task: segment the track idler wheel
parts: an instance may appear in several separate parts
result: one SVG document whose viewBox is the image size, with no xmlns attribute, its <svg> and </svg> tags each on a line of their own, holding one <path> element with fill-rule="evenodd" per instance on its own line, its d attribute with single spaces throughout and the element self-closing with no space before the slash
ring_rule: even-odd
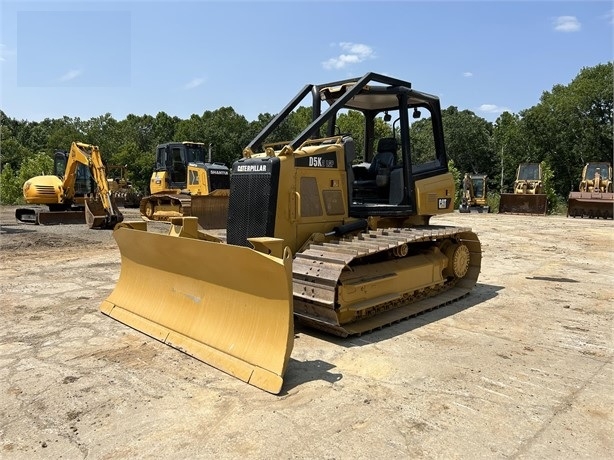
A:
<svg viewBox="0 0 614 460">
<path fill-rule="evenodd" d="M 154 216 L 155 208 L 154 204 L 152 201 L 148 201 L 146 204 L 145 209 L 145 215 L 148 219 L 153 220 L 154 220 Z"/>
<path fill-rule="evenodd" d="M 443 271 L 443 275 L 447 277 L 462 278 L 467 274 L 470 262 L 470 252 L 467 246 L 463 244 L 450 242 L 449 244 L 443 246 L 441 249 L 448 259 L 448 266 Z"/>
</svg>

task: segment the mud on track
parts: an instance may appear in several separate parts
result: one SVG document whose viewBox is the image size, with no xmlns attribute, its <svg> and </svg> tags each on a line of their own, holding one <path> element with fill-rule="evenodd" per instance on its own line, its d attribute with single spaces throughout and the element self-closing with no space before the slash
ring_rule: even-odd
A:
<svg viewBox="0 0 614 460">
<path fill-rule="evenodd" d="M 305 329 L 297 329 L 294 349 L 281 395 L 276 397 L 250 386 L 102 315 L 97 308 L 113 288 L 119 274 L 119 254 L 110 231 L 88 229 L 85 224 L 45 227 L 16 223 L 13 207 L 2 207 L 0 219 L 0 301 L 3 326 L 0 330 L 0 459 L 55 458 L 340 458 L 608 458 L 614 451 L 613 323 L 614 309 L 614 225 L 612 221 L 550 217 L 458 213 L 433 219 L 433 223 L 471 227 L 481 239 L 483 251 L 482 272 L 473 293 L 455 304 L 357 338 L 339 339 Z M 122 210 L 128 219 L 137 219 L 136 210 Z"/>
</svg>

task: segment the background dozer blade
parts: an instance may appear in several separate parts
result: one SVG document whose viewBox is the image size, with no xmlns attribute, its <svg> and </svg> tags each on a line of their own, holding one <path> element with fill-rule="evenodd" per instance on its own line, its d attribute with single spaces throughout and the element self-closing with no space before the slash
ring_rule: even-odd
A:
<svg viewBox="0 0 614 460">
<path fill-rule="evenodd" d="M 200 226 L 204 229 L 221 229 L 226 228 L 228 215 L 228 208 L 229 198 L 228 194 L 224 195 L 218 195 L 213 194 L 209 195 L 196 195 L 192 196 L 191 211 L 191 215 L 197 217 Z"/>
<path fill-rule="evenodd" d="M 121 270 L 118 282 L 113 292 L 100 306 L 102 312 L 128 325 L 261 389 L 276 394 L 280 392 L 283 382 L 283 376 L 293 347 L 292 268 L 291 252 L 286 249 L 283 258 L 276 258 L 248 248 L 177 236 L 158 234 L 130 228 L 131 223 L 123 223 L 113 231 L 121 256 Z"/>
<path fill-rule="evenodd" d="M 83 224 L 85 221 L 84 211 L 75 210 L 57 211 L 50 211 L 39 208 L 20 208 L 16 210 L 16 218 L 19 222 L 46 225 L 75 224 Z"/>
<path fill-rule="evenodd" d="M 513 194 L 500 194 L 499 213 L 540 215 L 546 215 L 547 211 L 547 198 L 546 194 L 538 194 L 534 195 L 530 194 Z"/>
</svg>

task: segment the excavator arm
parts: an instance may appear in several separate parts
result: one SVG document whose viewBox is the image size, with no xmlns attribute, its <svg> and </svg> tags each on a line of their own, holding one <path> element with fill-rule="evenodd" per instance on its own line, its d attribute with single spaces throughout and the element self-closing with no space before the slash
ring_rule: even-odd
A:
<svg viewBox="0 0 614 460">
<path fill-rule="evenodd" d="M 97 146 L 74 141 L 71 145 L 66 167 L 66 173 L 64 177 L 63 187 L 66 200 L 72 200 L 75 193 L 75 187 L 77 168 L 79 164 L 87 165 L 97 186 L 97 192 L 95 198 L 86 198 L 85 201 L 86 213 L 85 211 L 86 222 L 90 228 L 112 228 L 118 223 L 123 221 L 123 216 L 112 199 L 107 180 L 105 167 L 102 160 L 99 148 Z"/>
</svg>

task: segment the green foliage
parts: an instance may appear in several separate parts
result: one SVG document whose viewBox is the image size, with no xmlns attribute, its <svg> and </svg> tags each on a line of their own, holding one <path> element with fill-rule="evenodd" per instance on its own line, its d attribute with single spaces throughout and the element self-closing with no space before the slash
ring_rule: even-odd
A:
<svg viewBox="0 0 614 460">
<path fill-rule="evenodd" d="M 500 193 L 492 191 L 488 191 L 487 194 L 487 204 L 490 208 L 490 212 L 498 212 L 500 201 Z"/>
<path fill-rule="evenodd" d="M 4 167 L 0 176 L 0 203 L 6 205 L 18 204 L 23 203 L 22 188 L 24 183 L 29 179 L 36 176 L 44 175 L 53 173 L 53 161 L 51 157 L 44 153 L 38 153 L 24 160 L 19 170 L 15 172 L 9 163 Z"/>
<path fill-rule="evenodd" d="M 458 209 L 461 203 L 462 193 L 463 188 L 462 187 L 462 175 L 460 171 L 456 168 L 455 163 L 453 159 L 448 159 L 448 168 L 449 172 L 453 175 L 453 180 L 455 185 L 454 202 L 454 209 Z"/>
<path fill-rule="evenodd" d="M 18 172 L 18 178 L 21 184 L 22 184 L 29 179 L 36 176 L 53 174 L 53 160 L 51 156 L 43 152 L 39 152 L 31 157 L 25 159 L 21 167 Z"/>
<path fill-rule="evenodd" d="M 554 173 L 548 161 L 541 161 L 542 177 L 542 181 L 544 189 L 544 192 L 546 195 L 548 203 L 548 213 L 551 214 L 556 206 L 558 201 L 557 195 L 554 186 Z"/>
<path fill-rule="evenodd" d="M 470 111 L 451 106 L 442 111 L 445 141 L 449 158 L 460 175 L 471 172 L 488 175 L 488 189 L 509 192 L 519 164 L 523 162 L 544 162 L 544 170 L 548 172 L 548 197 L 551 213 L 563 207 L 569 191 L 578 187 L 583 165 L 590 161 L 611 161 L 614 156 L 613 125 L 614 103 L 614 64 L 610 62 L 582 69 L 570 83 L 554 85 L 550 91 L 544 91 L 538 104 L 515 114 L 505 112 L 492 124 Z M 45 152 L 50 155 L 56 149 L 68 149 L 73 140 L 99 145 L 104 163 L 126 165 L 133 184 L 146 190 L 151 176 L 156 145 L 170 141 L 194 141 L 212 145 L 213 160 L 230 165 L 241 156 L 243 150 L 274 116 L 268 113 L 260 114 L 256 120 L 249 122 L 230 106 L 182 119 L 160 112 L 154 116 L 129 114 L 124 120 L 116 120 L 109 113 L 86 120 L 66 116 L 37 122 L 15 120 L 0 111 L 1 169 L 3 202 L 17 194 L 11 180 L 22 181 L 40 173 L 40 167 L 23 166 L 30 159 L 36 163 L 36 152 Z M 433 159 L 434 147 L 430 118 L 424 118 L 411 123 L 412 162 L 422 163 Z M 302 106 L 297 108 L 266 142 L 290 141 L 302 132 L 312 121 L 311 107 Z M 364 158 L 362 133 L 364 120 L 359 112 L 350 110 L 337 115 L 337 132 L 352 134 L 356 140 L 357 162 Z M 391 125 L 377 117 L 373 141 L 392 135 Z M 17 198 L 21 197 L 21 182 Z"/>
<path fill-rule="evenodd" d="M 3 170 L 5 166 L 10 165 L 13 171 L 15 171 L 19 169 L 23 160 L 33 153 L 22 145 L 7 126 L 0 126 L 1 152 L 1 167 Z"/>
<path fill-rule="evenodd" d="M 476 115 L 472 111 L 466 110 L 460 111 L 453 105 L 442 111 L 442 119 L 444 127 L 444 135 L 446 147 L 449 158 L 453 159 L 459 170 L 464 172 L 484 174 L 490 175 L 495 166 L 495 158 L 492 139 L 492 125 L 486 120 Z"/>
<path fill-rule="evenodd" d="M 0 204 L 7 205 L 17 204 L 22 196 L 22 188 L 16 173 L 12 168 L 10 164 L 7 164 L 0 174 Z"/>
</svg>

